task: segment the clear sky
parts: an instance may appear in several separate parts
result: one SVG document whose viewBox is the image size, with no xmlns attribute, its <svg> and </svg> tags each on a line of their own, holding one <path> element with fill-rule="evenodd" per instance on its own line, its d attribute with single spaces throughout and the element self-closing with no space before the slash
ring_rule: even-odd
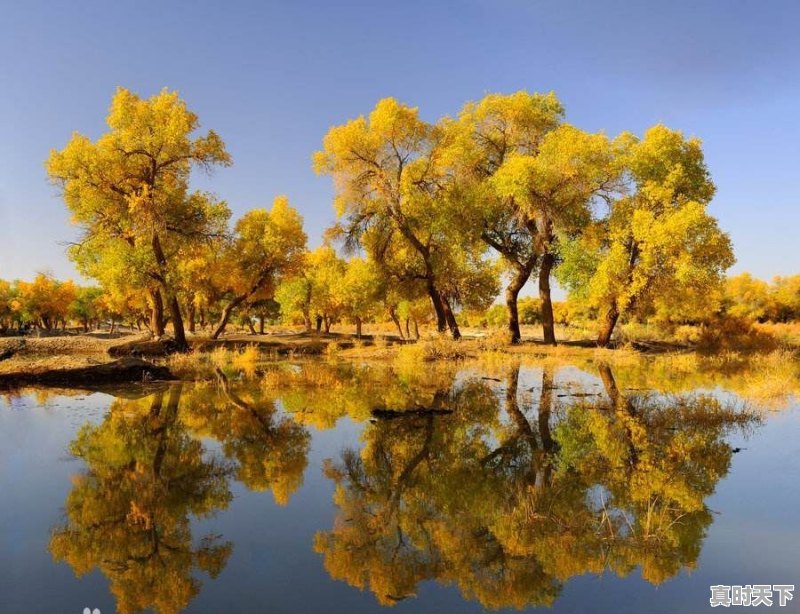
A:
<svg viewBox="0 0 800 614">
<path fill-rule="evenodd" d="M 47 183 L 43 163 L 51 148 L 62 148 L 75 129 L 94 138 L 103 131 L 106 112 L 115 88 L 122 85 L 146 97 L 165 87 L 178 90 L 206 127 L 215 129 L 226 142 L 235 164 L 196 183 L 226 199 L 237 217 L 248 208 L 269 204 L 275 194 L 286 193 L 302 213 L 313 245 L 333 218 L 330 180 L 312 173 L 310 158 L 328 127 L 368 111 L 385 95 L 419 107 L 426 120 L 457 112 L 463 103 L 489 92 L 556 91 L 566 107 L 568 121 L 589 130 L 641 132 L 656 121 L 701 137 L 718 191 L 711 209 L 734 240 L 738 262 L 734 271 L 748 270 L 760 277 L 800 272 L 800 22 L 800 1 L 569 1 L 511 0 L 346 1 L 113 1 L 47 2 L 3 0 L 0 9 L 0 278 L 29 278 L 43 269 L 63 278 L 76 276 L 62 245 L 76 236 L 54 187 Z"/>
</svg>

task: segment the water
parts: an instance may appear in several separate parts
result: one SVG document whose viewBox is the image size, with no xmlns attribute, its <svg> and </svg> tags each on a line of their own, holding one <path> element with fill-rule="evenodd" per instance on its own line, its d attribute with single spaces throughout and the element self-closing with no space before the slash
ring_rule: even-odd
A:
<svg viewBox="0 0 800 614">
<path fill-rule="evenodd" d="M 551 606 L 554 612 L 709 612 L 710 584 L 799 584 L 800 542 L 798 408 L 790 396 L 781 398 L 768 410 L 752 411 L 753 373 L 710 372 L 691 380 L 653 364 L 609 367 L 550 365 L 415 368 L 301 363 L 280 368 L 269 377 L 239 382 L 232 373 L 218 382 L 115 391 L 115 395 L 74 391 L 28 391 L 9 397 L 0 412 L 0 612 L 82 612 L 85 606 L 108 612 L 378 612 L 392 605 L 397 612 L 470 612 Z M 783 611 L 800 611 L 800 596 Z M 413 411 L 398 418 L 393 410 Z"/>
</svg>

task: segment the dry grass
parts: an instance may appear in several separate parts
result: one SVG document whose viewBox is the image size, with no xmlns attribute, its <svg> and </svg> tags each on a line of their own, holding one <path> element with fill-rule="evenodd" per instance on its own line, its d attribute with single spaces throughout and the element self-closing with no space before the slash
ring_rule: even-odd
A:
<svg viewBox="0 0 800 614">
<path fill-rule="evenodd" d="M 231 361 L 231 366 L 249 376 L 254 375 L 259 361 L 261 360 L 261 354 L 257 345 L 251 344 L 240 351 L 232 354 Z"/>
<path fill-rule="evenodd" d="M 208 371 L 210 366 L 207 354 L 196 352 L 189 352 L 187 353 L 180 353 L 169 356 L 166 361 L 166 365 L 175 376 L 180 379 L 197 379 L 200 373 Z"/>
<path fill-rule="evenodd" d="M 341 348 L 337 341 L 330 341 L 327 345 L 325 349 L 325 353 L 326 357 L 330 360 L 334 360 L 338 358 Z"/>
<path fill-rule="evenodd" d="M 786 349 L 800 349 L 800 322 L 792 322 L 790 323 L 758 323 L 754 325 L 755 329 L 774 338 L 780 347 Z"/>
<path fill-rule="evenodd" d="M 489 351 L 494 352 L 506 350 L 511 344 L 511 335 L 510 331 L 504 328 L 498 328 L 493 330 L 483 337 L 478 339 L 477 344 L 479 349 L 483 351 Z"/>
</svg>

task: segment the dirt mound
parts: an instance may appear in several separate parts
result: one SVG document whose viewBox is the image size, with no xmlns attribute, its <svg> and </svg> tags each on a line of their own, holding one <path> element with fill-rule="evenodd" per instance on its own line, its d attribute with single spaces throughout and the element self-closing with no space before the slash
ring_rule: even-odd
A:
<svg viewBox="0 0 800 614">
<path fill-rule="evenodd" d="M 156 365 L 138 358 L 126 357 L 109 363 L 72 368 L 54 369 L 49 371 L 7 374 L 0 374 L 0 387 L 17 387 L 35 384 L 50 386 L 54 385 L 73 386 L 97 385 L 117 383 L 145 382 L 174 379 L 170 371 L 165 367 Z"/>
</svg>

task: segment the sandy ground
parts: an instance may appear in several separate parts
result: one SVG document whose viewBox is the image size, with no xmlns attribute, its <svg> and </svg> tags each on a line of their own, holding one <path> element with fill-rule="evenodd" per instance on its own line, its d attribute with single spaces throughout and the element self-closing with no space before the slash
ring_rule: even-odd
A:
<svg viewBox="0 0 800 614">
<path fill-rule="evenodd" d="M 15 374 L 39 374 L 59 370 L 81 368 L 106 364 L 120 357 L 132 356 L 163 363 L 165 352 L 161 344 L 151 340 L 148 333 L 124 332 L 112 336 L 102 333 L 76 334 L 48 337 L 0 337 L 0 377 L 13 380 Z M 334 343 L 342 358 L 390 358 L 405 341 L 398 336 L 397 330 L 384 327 L 366 327 L 361 340 L 356 339 L 351 327 L 337 327 L 336 331 L 329 333 L 312 333 L 290 328 L 271 328 L 266 334 L 255 334 L 235 329 L 216 340 L 211 340 L 206 332 L 190 336 L 190 343 L 196 351 L 206 352 L 221 346 L 234 350 L 239 350 L 255 344 L 264 354 L 276 356 L 295 355 L 317 355 L 326 353 Z M 533 334 L 534 330 L 523 330 L 524 343 L 514 347 L 502 346 L 502 352 L 532 356 L 547 356 L 554 352 L 562 356 L 596 351 L 590 340 L 562 342 L 557 349 L 543 345 Z M 487 349 L 486 342 L 487 330 L 465 328 L 459 348 L 465 355 L 476 355 Z M 647 351 L 651 348 L 637 348 Z"/>
<path fill-rule="evenodd" d="M 0 374 L 16 373 L 20 372 L 37 373 L 57 369 L 81 367 L 106 363 L 112 361 L 107 349 L 112 346 L 138 337 L 133 335 L 124 335 L 111 337 L 101 334 L 87 334 L 37 338 L 33 337 L 0 337 L 0 355 L 8 351 L 12 352 L 11 357 L 0 361 Z"/>
</svg>

